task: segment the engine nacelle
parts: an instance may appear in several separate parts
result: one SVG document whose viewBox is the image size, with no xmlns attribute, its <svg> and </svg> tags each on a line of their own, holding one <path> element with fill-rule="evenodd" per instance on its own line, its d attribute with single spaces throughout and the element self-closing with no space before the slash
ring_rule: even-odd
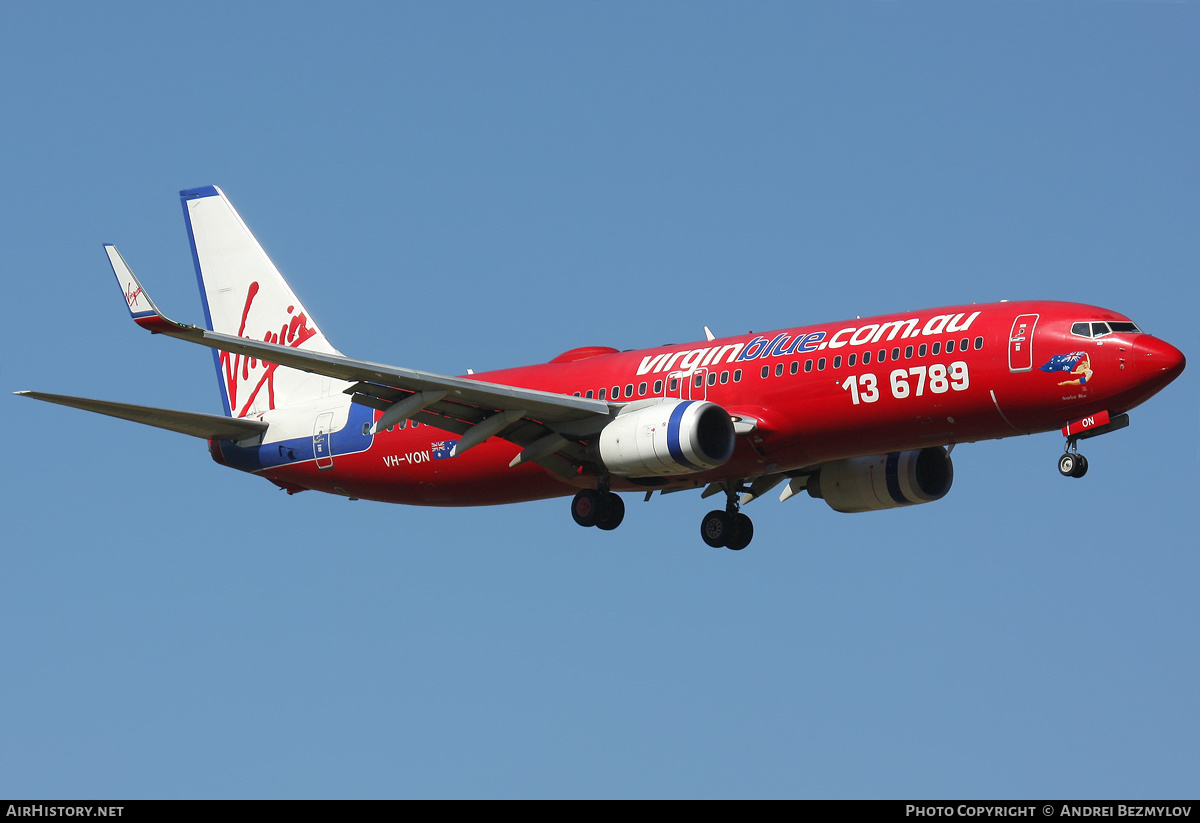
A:
<svg viewBox="0 0 1200 823">
<path fill-rule="evenodd" d="M 940 447 L 929 447 L 923 449 L 839 460 L 821 465 L 819 473 L 809 479 L 807 487 L 810 496 L 825 500 L 833 510 L 849 513 L 879 510 L 930 502 L 942 498 L 951 488 L 953 477 L 952 462 L 946 450 Z"/>
<path fill-rule="evenodd" d="M 626 476 L 658 476 L 688 474 L 707 470 L 721 466 L 731 458 L 735 444 L 735 432 L 730 416 L 724 409 L 710 402 L 693 400 L 661 400 L 645 405 L 633 404 L 625 409 L 600 432 L 597 448 L 597 457 L 612 474 Z"/>
</svg>

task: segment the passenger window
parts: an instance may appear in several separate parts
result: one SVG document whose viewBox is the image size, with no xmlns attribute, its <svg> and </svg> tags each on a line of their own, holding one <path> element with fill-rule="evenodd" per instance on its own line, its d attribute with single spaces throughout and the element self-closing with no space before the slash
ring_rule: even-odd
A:
<svg viewBox="0 0 1200 823">
<path fill-rule="evenodd" d="M 585 393 L 585 397 L 589 399 L 593 398 L 593 390 L 587 390 Z"/>
<path fill-rule="evenodd" d="M 672 393 L 678 389 L 679 382 L 678 378 L 671 378 L 669 381 L 669 389 Z"/>
<path fill-rule="evenodd" d="M 965 353 L 969 348 L 969 341 L 966 337 L 960 340 L 960 345 L 959 347 L 960 351 Z"/>
<path fill-rule="evenodd" d="M 847 357 L 847 367 L 853 367 L 856 365 L 857 355 L 853 353 Z"/>
<path fill-rule="evenodd" d="M 733 377 L 735 383 L 740 381 L 742 377 L 742 369 L 738 369 L 734 371 L 734 379 Z"/>
<path fill-rule="evenodd" d="M 769 366 L 764 365 L 761 369 L 761 377 L 766 379 L 769 375 Z"/>
<path fill-rule="evenodd" d="M 911 359 L 913 355 L 913 346 L 910 345 L 905 348 L 905 359 Z"/>
<path fill-rule="evenodd" d="M 638 385 L 638 392 L 639 396 L 644 396 L 647 391 L 647 383 L 643 382 Z"/>
<path fill-rule="evenodd" d="M 901 348 L 897 347 L 892 349 L 891 358 L 894 362 L 900 359 L 900 349 Z"/>
<path fill-rule="evenodd" d="M 606 399 L 606 389 L 602 388 L 598 392 L 597 398 L 602 400 Z"/>
<path fill-rule="evenodd" d="M 694 376 L 693 385 L 697 388 L 702 387 L 704 379 L 702 374 L 698 373 Z"/>
<path fill-rule="evenodd" d="M 984 344 L 984 339 L 982 336 L 975 338 L 974 344 L 974 348 L 977 350 L 981 350 Z"/>
<path fill-rule="evenodd" d="M 818 359 L 817 366 L 817 370 L 824 370 L 826 366 L 826 358 L 823 357 Z"/>
<path fill-rule="evenodd" d="M 927 353 L 927 348 L 926 344 L 920 344 L 918 351 L 918 357 L 925 357 Z"/>
<path fill-rule="evenodd" d="M 810 359 L 806 360 L 804 369 L 806 373 L 813 371 L 813 361 Z"/>
<path fill-rule="evenodd" d="M 799 370 L 799 361 L 792 361 L 790 368 L 790 375 L 796 375 Z"/>
<path fill-rule="evenodd" d="M 840 355 L 834 357 L 833 362 L 833 368 L 836 369 L 840 368 L 842 359 Z"/>
<path fill-rule="evenodd" d="M 935 356 L 940 354 L 941 346 L 941 342 L 935 342 L 932 346 L 931 353 Z"/>
<path fill-rule="evenodd" d="M 717 373 L 714 372 L 710 372 L 707 381 L 709 386 L 715 385 L 717 381 Z"/>
<path fill-rule="evenodd" d="M 953 339 L 946 341 L 946 350 L 947 354 L 954 352 L 955 348 L 955 341 Z"/>
<path fill-rule="evenodd" d="M 784 371 L 784 367 L 783 363 L 778 363 L 775 368 L 775 373 L 777 377 L 782 376 Z"/>
<path fill-rule="evenodd" d="M 615 400 L 620 398 L 620 386 L 612 386 L 611 399 Z"/>
<path fill-rule="evenodd" d="M 863 352 L 862 361 L 863 365 L 869 365 L 871 361 L 871 353 L 869 350 Z"/>
<path fill-rule="evenodd" d="M 625 396 L 630 399 L 633 395 L 633 384 L 627 384 L 625 388 Z"/>
<path fill-rule="evenodd" d="M 729 383 L 729 373 L 730 372 L 726 371 L 721 372 L 720 381 L 723 385 Z"/>
<path fill-rule="evenodd" d="M 658 395 L 662 393 L 663 389 L 663 380 L 656 380 L 654 384 L 654 394 Z"/>
</svg>

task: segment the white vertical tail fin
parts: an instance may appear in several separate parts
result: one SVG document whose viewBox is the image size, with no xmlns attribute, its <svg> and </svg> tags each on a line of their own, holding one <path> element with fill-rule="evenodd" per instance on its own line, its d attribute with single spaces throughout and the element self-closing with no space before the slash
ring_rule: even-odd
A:
<svg viewBox="0 0 1200 823">
<path fill-rule="evenodd" d="M 321 353 L 338 354 L 337 350 L 329 343 L 224 194 L 214 186 L 180 191 L 180 195 L 209 330 Z M 342 388 L 331 386 L 328 378 L 276 366 L 250 357 L 213 350 L 226 411 L 233 417 L 243 417 L 272 409 L 318 399 Z"/>
</svg>

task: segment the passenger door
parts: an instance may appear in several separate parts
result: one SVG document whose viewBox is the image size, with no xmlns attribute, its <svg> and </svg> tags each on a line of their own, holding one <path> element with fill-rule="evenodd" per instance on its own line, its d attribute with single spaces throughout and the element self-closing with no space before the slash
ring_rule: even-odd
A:
<svg viewBox="0 0 1200 823">
<path fill-rule="evenodd" d="M 330 443 L 332 424 L 334 413 L 326 412 L 318 415 L 315 425 L 313 439 L 314 455 L 318 469 L 325 470 L 333 468 L 333 457 Z"/>
<path fill-rule="evenodd" d="M 1032 347 L 1034 332 L 1039 316 L 1038 314 L 1023 314 L 1015 318 L 1010 334 L 1008 350 L 1010 372 L 1023 372 L 1030 371 L 1033 367 L 1033 356 Z"/>
</svg>

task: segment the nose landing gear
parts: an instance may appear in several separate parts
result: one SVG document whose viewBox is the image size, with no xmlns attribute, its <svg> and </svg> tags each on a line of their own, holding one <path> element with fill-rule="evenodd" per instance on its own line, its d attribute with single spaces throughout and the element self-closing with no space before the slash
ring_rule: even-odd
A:
<svg viewBox="0 0 1200 823">
<path fill-rule="evenodd" d="M 1062 433 L 1066 440 L 1064 451 L 1058 461 L 1058 471 L 1064 476 L 1079 478 L 1084 476 L 1089 468 L 1087 458 L 1077 452 L 1077 441 L 1108 433 L 1129 426 L 1129 414 L 1122 413 L 1111 416 L 1106 410 L 1087 417 L 1073 422 L 1063 427 Z"/>
<path fill-rule="evenodd" d="M 1088 462 L 1086 457 L 1076 451 L 1072 451 L 1068 450 L 1059 458 L 1058 465 L 1059 472 L 1064 476 L 1079 478 L 1083 477 L 1086 473 L 1088 469 Z M 1068 449 L 1075 444 L 1069 441 Z"/>
</svg>

